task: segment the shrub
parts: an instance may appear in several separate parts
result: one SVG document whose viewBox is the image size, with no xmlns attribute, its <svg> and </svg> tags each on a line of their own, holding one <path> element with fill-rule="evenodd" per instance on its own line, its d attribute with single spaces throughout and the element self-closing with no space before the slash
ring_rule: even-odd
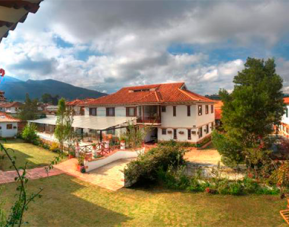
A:
<svg viewBox="0 0 289 227">
<path fill-rule="evenodd" d="M 168 141 L 161 141 L 160 140 L 159 145 L 166 146 L 175 146 L 177 145 L 181 147 L 196 147 L 196 144 L 195 144 L 188 142 L 179 142 L 172 140 Z"/>
<path fill-rule="evenodd" d="M 36 126 L 33 124 L 27 124 L 23 130 L 22 134 L 21 134 L 23 139 L 27 142 L 29 142 L 36 145 L 40 145 L 39 144 L 40 141 L 38 136 L 36 132 Z"/>
<path fill-rule="evenodd" d="M 54 142 L 50 145 L 49 149 L 54 152 L 59 152 L 60 150 L 59 144 L 55 142 Z"/>
<path fill-rule="evenodd" d="M 124 171 L 126 182 L 127 187 L 131 186 L 137 183 L 139 184 L 143 183 L 147 183 L 155 181 L 158 179 L 158 172 L 162 169 L 163 171 L 167 171 L 170 165 L 174 167 L 179 165 L 183 165 L 185 162 L 183 158 L 184 152 L 185 152 L 180 146 L 176 145 L 160 145 L 156 148 L 152 149 L 146 153 L 138 157 L 136 161 L 133 161 L 129 163 Z"/>
</svg>

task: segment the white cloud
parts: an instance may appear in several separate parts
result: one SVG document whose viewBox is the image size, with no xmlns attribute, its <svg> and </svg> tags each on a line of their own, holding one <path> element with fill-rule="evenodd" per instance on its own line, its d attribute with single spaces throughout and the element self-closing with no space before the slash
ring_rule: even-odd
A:
<svg viewBox="0 0 289 227">
<path fill-rule="evenodd" d="M 0 57 L 1 67 L 5 67 L 8 75 L 24 78 L 28 76 L 33 79 L 51 78 L 81 86 L 105 90 L 109 92 L 114 91 L 122 86 L 150 83 L 159 83 L 173 81 L 186 81 L 189 88 L 204 94 L 215 93 L 221 88 L 232 89 L 232 79 L 243 67 L 244 59 L 224 60 L 212 63 L 213 58 L 201 50 L 224 44 L 235 47 L 254 46 L 256 41 L 263 43 L 268 48 L 278 42 L 285 33 L 289 32 L 289 19 L 288 15 L 289 3 L 284 1 L 219 1 L 200 2 L 188 1 L 126 1 L 122 0 L 116 1 L 59 1 L 47 0 L 41 3 L 41 8 L 37 14 L 29 16 L 25 24 L 20 24 L 14 32 L 0 44 Z M 166 51 L 172 44 L 184 44 L 191 45 L 201 45 L 200 52 L 191 54 L 181 53 L 174 55 Z M 289 76 L 287 75 L 289 64 L 286 60 L 280 58 L 277 62 L 279 70 L 285 81 L 286 86 L 289 86 Z M 66 42 L 72 43 L 71 47 L 64 48 L 57 44 L 55 37 L 60 37 Z M 98 53 L 82 59 L 75 56 L 82 51 L 89 51 Z"/>
</svg>

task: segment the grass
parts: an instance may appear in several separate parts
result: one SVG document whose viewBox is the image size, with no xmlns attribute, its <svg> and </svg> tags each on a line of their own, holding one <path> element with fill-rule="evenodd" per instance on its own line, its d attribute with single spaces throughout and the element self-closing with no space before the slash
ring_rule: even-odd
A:
<svg viewBox="0 0 289 227">
<path fill-rule="evenodd" d="M 132 189 L 122 189 L 116 192 L 112 192 L 80 181 L 67 175 L 60 175 L 58 176 L 36 180 L 29 182 L 29 191 L 35 191 L 40 187 L 44 187 L 43 197 L 32 203 L 25 216 L 25 220 L 29 222 L 29 226 L 43 226 L 64 227 L 68 226 L 72 227 L 109 226 L 138 226 L 142 227 L 151 226 L 191 226 L 216 227 L 247 226 L 262 227 L 266 226 L 283 227 L 287 226 L 279 214 L 279 210 L 286 208 L 286 200 L 280 200 L 278 196 L 256 196 L 258 195 L 234 197 L 236 196 L 209 195 L 204 193 L 190 193 L 166 190 L 159 188 L 140 189 L 136 190 Z M 3 193 L 1 197 L 6 198 L 6 209 L 10 206 L 15 197 L 15 183 L 5 185 Z"/>
<path fill-rule="evenodd" d="M 17 139 L 18 140 L 13 140 L 1 141 L 6 148 L 11 148 L 15 150 L 15 152 L 10 152 L 11 155 L 16 157 L 16 160 L 17 166 L 21 167 L 25 166 L 26 161 L 27 163 L 27 169 L 29 169 L 37 167 L 46 166 L 51 163 L 51 162 L 58 154 L 52 152 L 44 149 L 40 147 L 33 145 L 29 143 L 25 143 L 23 140 Z M 11 164 L 7 157 L 5 155 L 3 160 L 0 159 L 0 170 L 6 171 L 9 170 L 13 170 L 10 168 Z"/>
</svg>

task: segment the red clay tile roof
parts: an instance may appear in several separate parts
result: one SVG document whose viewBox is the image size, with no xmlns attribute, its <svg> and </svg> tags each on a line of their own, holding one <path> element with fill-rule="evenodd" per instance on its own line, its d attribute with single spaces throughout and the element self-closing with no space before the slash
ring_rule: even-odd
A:
<svg viewBox="0 0 289 227">
<path fill-rule="evenodd" d="M 222 110 L 223 102 L 221 101 L 219 101 L 215 103 L 215 119 L 220 120 L 222 116 Z"/>
<path fill-rule="evenodd" d="M 179 83 L 157 84 L 129 87 L 125 87 L 113 94 L 95 99 L 87 99 L 77 104 L 78 105 L 92 106 L 105 105 L 125 105 L 148 104 L 155 104 L 178 103 L 184 103 L 207 102 L 214 103 L 214 101 L 185 89 L 185 84 L 182 82 Z"/>
<path fill-rule="evenodd" d="M 20 122 L 20 120 L 13 117 L 3 112 L 0 112 L 0 123 L 3 122 L 1 123 L 8 122 Z"/>
<path fill-rule="evenodd" d="M 15 107 L 19 107 L 23 105 L 21 102 L 12 102 L 8 103 L 0 103 L 0 107 L 5 108 Z"/>
<path fill-rule="evenodd" d="M 284 99 L 284 103 L 287 104 L 289 104 L 289 97 L 285 97 Z"/>
</svg>

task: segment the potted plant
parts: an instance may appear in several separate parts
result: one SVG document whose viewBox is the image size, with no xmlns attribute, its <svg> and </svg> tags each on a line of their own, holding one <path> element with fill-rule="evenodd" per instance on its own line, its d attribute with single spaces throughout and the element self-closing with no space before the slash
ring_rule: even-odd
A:
<svg viewBox="0 0 289 227">
<path fill-rule="evenodd" d="M 75 157 L 75 152 L 73 151 L 69 151 L 68 157 L 70 158 L 68 159 L 71 159 Z"/>
<path fill-rule="evenodd" d="M 125 135 L 121 135 L 119 141 L 120 139 L 120 149 L 124 150 L 126 146 L 125 143 L 126 145 L 126 139 Z"/>
<path fill-rule="evenodd" d="M 92 146 L 95 151 L 97 145 L 94 143 L 92 143 Z"/>
<path fill-rule="evenodd" d="M 84 153 L 80 153 L 78 157 L 78 161 L 77 170 L 81 172 L 82 172 L 82 169 L 86 170 L 85 169 L 84 162 L 85 158 L 85 154 Z"/>
</svg>

